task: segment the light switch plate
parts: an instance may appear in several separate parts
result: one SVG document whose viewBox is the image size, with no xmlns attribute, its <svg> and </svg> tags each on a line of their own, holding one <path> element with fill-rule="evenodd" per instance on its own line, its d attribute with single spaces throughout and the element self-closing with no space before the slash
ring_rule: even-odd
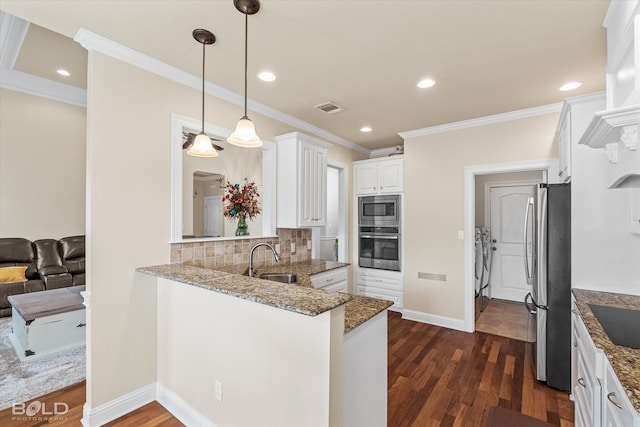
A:
<svg viewBox="0 0 640 427">
<path fill-rule="evenodd" d="M 464 240 L 464 232 L 463 230 L 459 230 L 458 233 L 458 239 L 460 240 Z"/>
<path fill-rule="evenodd" d="M 307 242 L 307 249 L 310 250 L 312 249 L 312 242 L 313 241 L 309 240 Z"/>
<path fill-rule="evenodd" d="M 292 242 L 291 245 L 291 252 L 292 254 L 295 253 L 296 249 L 296 245 L 295 242 Z"/>
<path fill-rule="evenodd" d="M 276 244 L 275 245 L 275 250 L 279 255 L 280 253 L 280 244 L 278 243 Z"/>
</svg>

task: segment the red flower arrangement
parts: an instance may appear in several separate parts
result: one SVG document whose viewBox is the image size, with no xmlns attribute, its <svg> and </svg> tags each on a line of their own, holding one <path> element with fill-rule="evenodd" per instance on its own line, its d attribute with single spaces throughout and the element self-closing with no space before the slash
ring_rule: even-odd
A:
<svg viewBox="0 0 640 427">
<path fill-rule="evenodd" d="M 258 199 L 260 196 L 256 183 L 254 181 L 250 182 L 245 178 L 245 184 L 242 186 L 227 181 L 225 187 L 225 194 L 222 199 L 224 206 L 223 215 L 231 219 L 242 218 L 247 218 L 252 219 L 262 212 L 258 204 Z"/>
</svg>

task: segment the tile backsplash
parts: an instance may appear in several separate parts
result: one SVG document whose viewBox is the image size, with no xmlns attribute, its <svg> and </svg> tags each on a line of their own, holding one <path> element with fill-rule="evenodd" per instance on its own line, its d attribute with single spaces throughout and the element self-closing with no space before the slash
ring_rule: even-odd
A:
<svg viewBox="0 0 640 427">
<path fill-rule="evenodd" d="M 170 262 L 208 268 L 249 263 L 249 251 L 256 243 L 265 242 L 270 244 L 275 248 L 276 243 L 280 245 L 280 262 L 285 263 L 304 261 L 311 259 L 311 250 L 307 250 L 307 242 L 311 240 L 311 229 L 277 229 L 278 237 L 268 238 L 257 238 L 203 242 L 175 243 L 171 245 Z M 258 247 L 254 253 L 254 265 L 273 265 L 274 261 L 271 251 L 265 247 Z M 296 251 L 291 254 L 291 243 L 295 243 Z"/>
</svg>

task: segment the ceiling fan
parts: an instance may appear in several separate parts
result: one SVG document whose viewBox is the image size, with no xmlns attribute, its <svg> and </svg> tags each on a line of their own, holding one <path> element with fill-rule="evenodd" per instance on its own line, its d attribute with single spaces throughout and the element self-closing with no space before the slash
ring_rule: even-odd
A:
<svg viewBox="0 0 640 427">
<path fill-rule="evenodd" d="M 182 135 L 183 142 L 182 149 L 186 149 L 190 148 L 197 134 L 189 132 L 183 132 Z M 212 143 L 213 146 L 215 150 L 219 151 L 223 151 L 225 147 L 222 147 L 214 143 Z M 213 141 L 217 141 L 221 142 L 222 140 L 214 138 L 209 138 Z"/>
</svg>

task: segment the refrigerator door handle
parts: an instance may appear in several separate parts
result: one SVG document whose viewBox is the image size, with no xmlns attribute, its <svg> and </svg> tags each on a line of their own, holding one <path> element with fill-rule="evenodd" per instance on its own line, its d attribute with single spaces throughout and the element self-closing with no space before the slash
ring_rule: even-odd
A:
<svg viewBox="0 0 640 427">
<path fill-rule="evenodd" d="M 534 199 L 530 196 L 527 201 L 525 212 L 524 226 L 523 233 L 523 248 L 525 271 L 525 276 L 528 284 L 532 278 L 532 272 L 529 268 L 528 243 L 528 236 L 530 212 L 534 205 Z"/>
<path fill-rule="evenodd" d="M 536 310 L 537 305 L 533 302 L 531 293 L 528 293 L 525 298 L 524 303 L 526 307 L 530 314 L 537 314 L 537 308 Z"/>
</svg>

